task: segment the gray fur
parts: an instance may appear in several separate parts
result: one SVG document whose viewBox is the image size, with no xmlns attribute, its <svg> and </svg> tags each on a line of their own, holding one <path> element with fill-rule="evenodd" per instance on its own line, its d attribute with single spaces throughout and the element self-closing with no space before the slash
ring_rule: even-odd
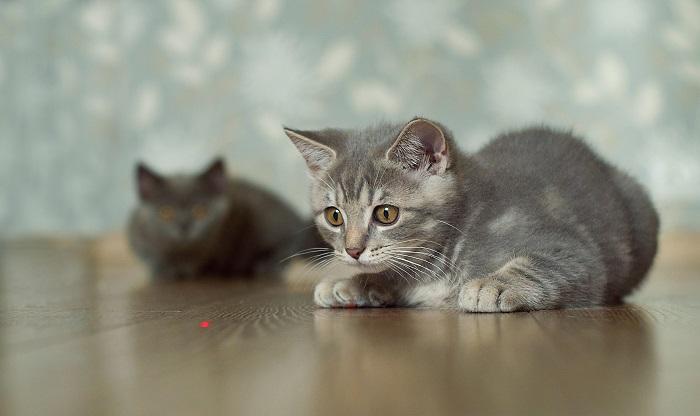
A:
<svg viewBox="0 0 700 416">
<path fill-rule="evenodd" d="M 207 276 L 239 276 L 263 273 L 273 274 L 279 271 L 280 260 L 300 248 L 304 234 L 304 224 L 288 205 L 267 191 L 244 181 L 227 177 L 223 163 L 219 160 L 214 162 L 209 168 L 200 174 L 163 176 L 157 174 L 144 165 L 137 167 L 137 186 L 140 198 L 139 204 L 132 212 L 128 227 L 129 241 L 134 251 L 146 264 L 154 277 L 166 279 Z M 166 222 L 158 211 L 166 207 L 175 212 L 175 218 Z M 206 215 L 194 216 L 195 206 L 205 207 Z"/>
<path fill-rule="evenodd" d="M 323 307 L 364 306 L 404 306 L 457 307 L 467 311 L 490 312 L 576 307 L 618 303 L 640 283 L 653 263 L 657 246 L 658 216 L 647 194 L 635 180 L 599 158 L 583 141 L 568 133 L 539 126 L 498 136 L 473 156 L 459 152 L 449 131 L 439 124 L 425 119 L 413 119 L 408 125 L 382 124 L 361 130 L 285 131 L 301 150 L 308 163 L 313 163 L 311 201 L 320 233 L 333 248 L 335 261 L 350 264 L 357 269 L 357 276 L 342 280 L 330 278 L 317 284 L 315 302 Z M 379 204 L 393 204 L 401 209 L 397 223 L 386 227 L 372 220 L 371 211 Z M 323 210 L 331 205 L 340 208 L 346 223 L 334 228 L 325 221 Z M 344 251 L 359 244 L 367 247 L 357 261 Z M 315 143 L 322 154 L 316 156 L 309 145 Z M 423 140 L 423 148 L 416 146 L 416 135 Z"/>
</svg>

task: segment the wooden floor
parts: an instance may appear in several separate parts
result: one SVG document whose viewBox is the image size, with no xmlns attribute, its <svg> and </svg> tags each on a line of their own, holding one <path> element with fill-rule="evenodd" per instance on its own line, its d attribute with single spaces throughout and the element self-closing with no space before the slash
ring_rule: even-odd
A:
<svg viewBox="0 0 700 416">
<path fill-rule="evenodd" d="M 364 415 L 515 414 L 591 415 L 596 414 L 663 415 L 700 414 L 700 237 L 674 236 L 664 239 L 661 257 L 648 284 L 623 307 L 507 314 L 471 314 L 434 310 L 316 310 L 308 293 L 296 293 L 279 285 L 215 281 L 150 286 L 143 273 L 125 253 L 118 239 L 101 241 L 39 240 L 4 243 L 0 252 L 0 415 Z M 204 320 L 211 322 L 208 328 L 198 326 Z"/>
</svg>

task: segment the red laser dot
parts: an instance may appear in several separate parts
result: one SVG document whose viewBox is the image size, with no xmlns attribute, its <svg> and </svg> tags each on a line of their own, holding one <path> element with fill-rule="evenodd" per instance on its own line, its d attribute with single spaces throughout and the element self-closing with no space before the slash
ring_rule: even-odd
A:
<svg viewBox="0 0 700 416">
<path fill-rule="evenodd" d="M 207 321 L 203 321 L 199 323 L 199 325 L 201 328 L 205 328 L 209 327 L 209 322 Z"/>
</svg>

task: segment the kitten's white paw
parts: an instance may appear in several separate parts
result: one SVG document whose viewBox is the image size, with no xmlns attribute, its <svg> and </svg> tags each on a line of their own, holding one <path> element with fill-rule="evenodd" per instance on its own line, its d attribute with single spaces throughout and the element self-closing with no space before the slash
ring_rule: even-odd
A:
<svg viewBox="0 0 700 416">
<path fill-rule="evenodd" d="M 334 303 L 334 298 L 332 293 L 333 285 L 337 282 L 323 280 L 316 285 L 314 289 L 314 301 L 318 306 L 323 307 L 331 307 Z"/>
<path fill-rule="evenodd" d="M 316 285 L 314 292 L 314 299 L 316 304 L 321 307 L 330 308 L 378 307 L 386 306 L 390 306 L 391 302 L 391 298 L 389 292 L 378 286 L 363 282 L 358 279 L 347 279 L 338 281 L 323 281 Z"/>
<path fill-rule="evenodd" d="M 467 281 L 460 290 L 458 301 L 459 308 L 465 311 L 472 312 L 513 312 L 513 311 L 530 309 L 524 296 L 518 292 L 518 289 L 494 277 L 487 277 Z"/>
</svg>

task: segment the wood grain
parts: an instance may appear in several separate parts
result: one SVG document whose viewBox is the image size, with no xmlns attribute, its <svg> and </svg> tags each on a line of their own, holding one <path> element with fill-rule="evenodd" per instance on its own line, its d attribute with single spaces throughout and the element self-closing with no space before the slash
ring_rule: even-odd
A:
<svg viewBox="0 0 700 416">
<path fill-rule="evenodd" d="M 677 245 L 684 254 L 666 250 L 648 283 L 626 306 L 513 314 L 466 314 L 443 310 L 318 310 L 311 303 L 310 294 L 293 292 L 276 283 L 212 280 L 151 285 L 118 240 L 36 240 L 4 243 L 0 248 L 0 415 L 153 415 L 233 414 L 237 415 L 452 414 L 627 414 L 641 415 L 696 414 L 700 404 L 700 266 L 687 241 L 700 242 L 687 236 Z M 198 327 L 202 320 L 211 322 L 208 328 Z"/>
</svg>

